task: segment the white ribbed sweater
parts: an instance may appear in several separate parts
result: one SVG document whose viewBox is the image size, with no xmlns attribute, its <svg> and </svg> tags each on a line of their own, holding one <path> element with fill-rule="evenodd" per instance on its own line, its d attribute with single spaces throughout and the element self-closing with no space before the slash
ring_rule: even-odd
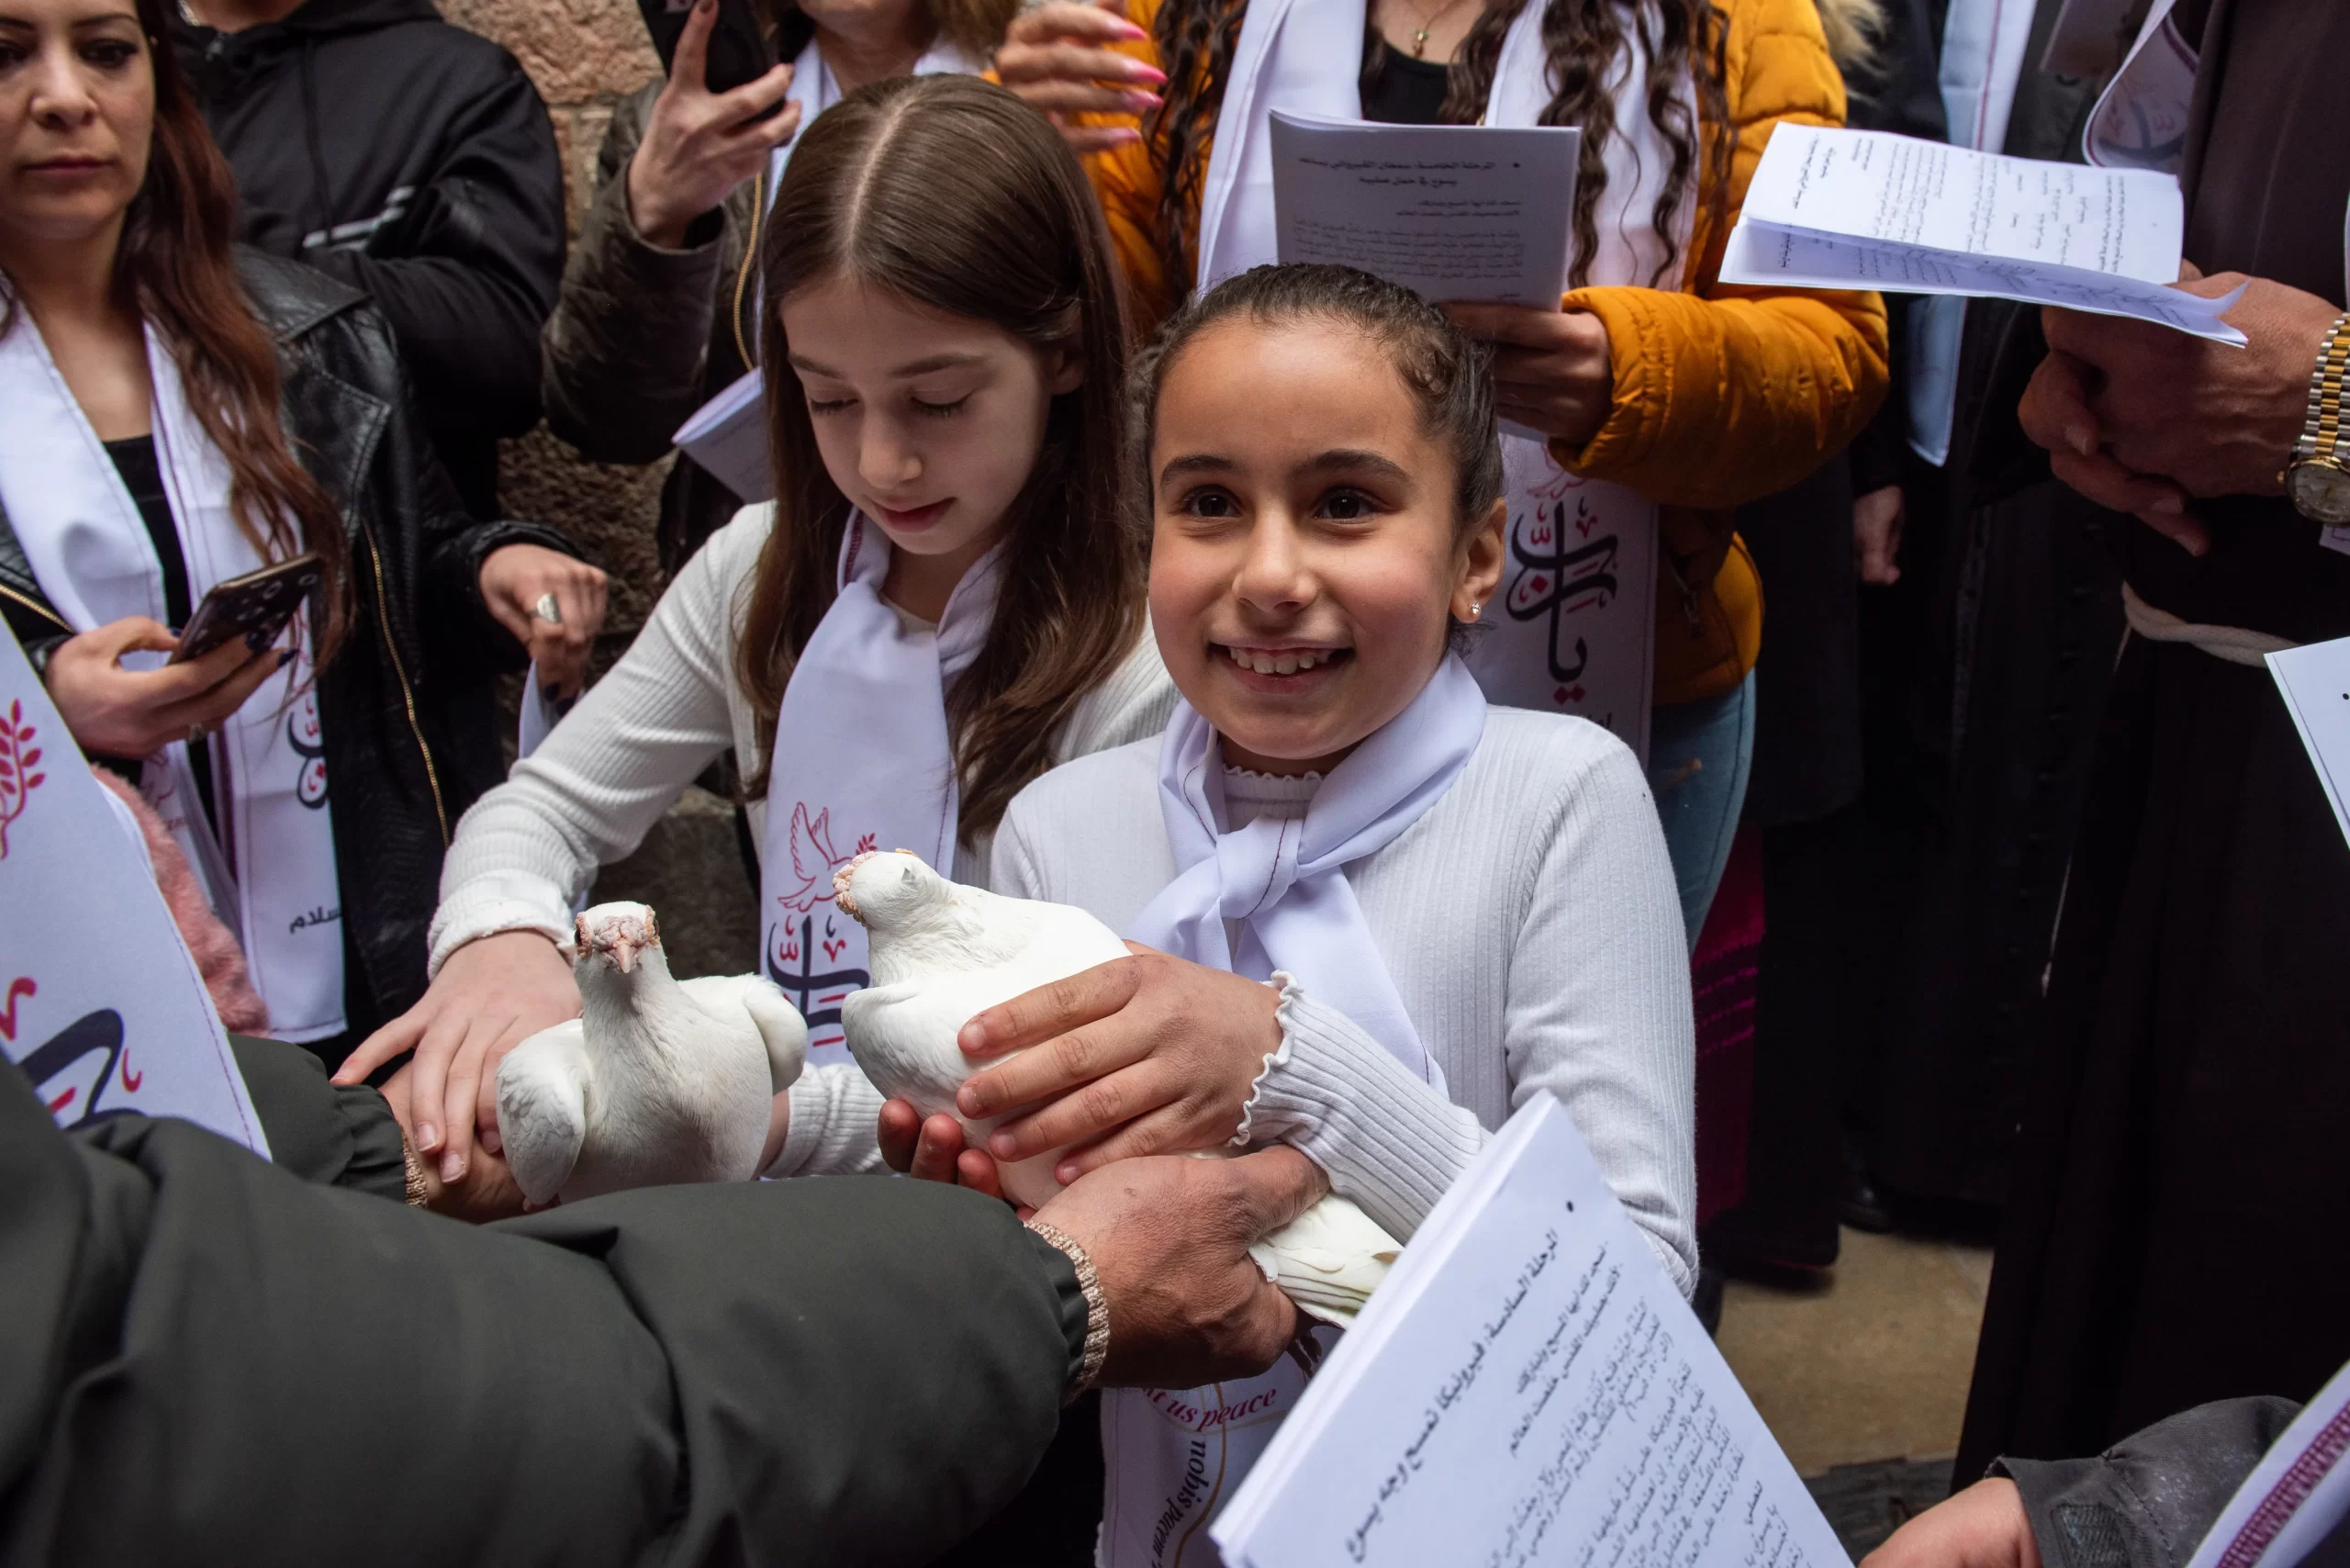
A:
<svg viewBox="0 0 2350 1568">
<path fill-rule="evenodd" d="M 728 748 L 755 771 L 757 716 L 734 677 L 734 653 L 757 555 L 772 529 L 772 505 L 747 507 L 703 545 L 672 583 L 626 654 L 503 784 L 487 793 L 463 816 L 446 857 L 430 938 L 431 973 L 464 942 L 504 930 L 535 930 L 560 943 L 570 935 L 573 902 L 591 886 L 600 866 L 631 854 L 687 786 Z M 852 1068 L 811 1069 L 793 1090 L 790 1137 L 771 1174 L 870 1169 L 877 1161 L 874 1122 L 881 1099 Z M 1057 738 L 1056 756 L 1076 757 L 1159 734 L 1176 698 L 1147 627 L 1134 649 L 1081 699 Z M 955 873 L 963 881 L 983 883 L 990 857 L 987 843 L 958 851 Z M 765 845 L 765 801 L 748 804 L 752 843 Z"/>
<path fill-rule="evenodd" d="M 1450 1103 L 1406 1070 L 1368 1034 L 1292 982 L 1280 1007 L 1284 1043 L 1259 1081 L 1247 1116 L 1254 1140 L 1292 1142 L 1327 1170 L 1335 1185 L 1395 1234 L 1407 1238 L 1494 1129 L 1536 1092 L 1558 1095 L 1617 1194 L 1684 1292 L 1695 1284 L 1694 1026 L 1686 946 L 1670 862 L 1644 778 L 1630 752 L 1605 730 L 1579 719 L 1493 708 L 1477 751 L 1447 795 L 1390 845 L 1346 868 L 1374 942 L 1421 1036 L 1445 1073 Z M 1078 904 L 1121 931 L 1178 872 L 1166 838 L 1158 786 L 1159 744 L 1156 739 L 1073 760 L 1032 783 L 1013 802 L 995 844 L 992 884 L 1000 893 Z M 1317 782 L 1227 771 L 1225 797 L 1235 818 L 1302 814 Z"/>
</svg>

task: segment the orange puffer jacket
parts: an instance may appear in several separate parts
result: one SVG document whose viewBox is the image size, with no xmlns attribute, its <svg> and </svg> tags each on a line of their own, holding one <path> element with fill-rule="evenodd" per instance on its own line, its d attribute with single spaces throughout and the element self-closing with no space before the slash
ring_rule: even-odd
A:
<svg viewBox="0 0 2350 1568">
<path fill-rule="evenodd" d="M 1887 386 L 1886 312 L 1875 294 L 1743 288 L 1717 282 L 1724 247 L 1757 162 L 1775 124 L 1841 125 L 1846 96 L 1811 0 L 1716 0 L 1726 17 L 1725 94 L 1732 131 L 1725 220 L 1708 223 L 1714 189 L 1726 172 L 1709 160 L 1691 245 L 1699 261 L 1681 293 L 1623 286 L 1574 289 L 1563 305 L 1599 315 L 1609 331 L 1614 370 L 1614 409 L 1597 435 L 1580 448 L 1554 442 L 1553 456 L 1574 473 L 1625 484 L 1662 504 L 1664 556 L 1659 580 L 1654 701 L 1663 705 L 1729 692 L 1754 664 L 1761 638 L 1762 592 L 1751 558 L 1734 533 L 1731 508 L 1792 485 L 1844 445 L 1873 415 Z M 1085 160 L 1130 286 L 1138 327 L 1147 334 L 1172 302 L 1154 238 L 1160 184 L 1151 150 L 1133 143 Z M 1147 30 L 1159 0 L 1129 0 L 1128 15 Z M 1147 42 L 1129 50 L 1158 63 Z M 1197 208 L 1187 225 L 1195 244 Z"/>
</svg>

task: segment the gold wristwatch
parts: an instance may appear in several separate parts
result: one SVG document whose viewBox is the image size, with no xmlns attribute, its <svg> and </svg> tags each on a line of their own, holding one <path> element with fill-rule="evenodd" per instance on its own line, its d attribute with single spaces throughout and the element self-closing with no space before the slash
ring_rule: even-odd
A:
<svg viewBox="0 0 2350 1568">
<path fill-rule="evenodd" d="M 2307 422 L 2281 478 L 2290 503 L 2305 517 L 2331 526 L 2350 523 L 2350 457 L 2342 447 L 2342 403 L 2345 365 L 2350 363 L 2350 313 L 2334 320 L 2322 340 L 2311 380 Z"/>
</svg>

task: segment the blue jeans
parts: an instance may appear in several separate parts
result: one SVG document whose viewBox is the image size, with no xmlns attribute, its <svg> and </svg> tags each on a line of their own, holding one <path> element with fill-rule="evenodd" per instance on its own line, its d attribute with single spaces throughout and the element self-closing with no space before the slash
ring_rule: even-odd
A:
<svg viewBox="0 0 2350 1568">
<path fill-rule="evenodd" d="M 1653 709 L 1651 721 L 1649 782 L 1657 805 L 1677 884 L 1689 946 L 1694 953 L 1708 910 L 1727 864 L 1741 812 L 1753 752 L 1756 684 L 1751 670 L 1733 691 L 1719 696 Z"/>
</svg>

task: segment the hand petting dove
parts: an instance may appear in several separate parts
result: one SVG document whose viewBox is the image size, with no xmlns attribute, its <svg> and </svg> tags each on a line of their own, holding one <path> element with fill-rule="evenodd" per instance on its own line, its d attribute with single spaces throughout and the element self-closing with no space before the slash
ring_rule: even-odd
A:
<svg viewBox="0 0 2350 1568">
<path fill-rule="evenodd" d="M 882 1094 L 909 1101 L 922 1114 L 955 1114 L 976 1145 L 1001 1119 L 969 1120 L 956 1111 L 956 1092 L 972 1070 L 957 1040 L 962 1026 L 977 1014 L 1036 988 L 1129 955 L 1124 941 L 1093 916 L 1072 906 L 1005 897 L 949 881 L 909 852 L 859 854 L 835 875 L 836 902 L 869 931 L 871 985 L 845 1000 L 842 1022 L 847 1044 L 861 1070 Z M 1402 1247 L 1349 1200 L 1332 1194 L 1250 1251 L 1259 1266 L 1304 1310 L 1332 1324 L 1350 1323 Z M 1040 1205 L 1060 1189 L 1052 1173 L 1062 1150 L 1000 1167 L 1003 1189 L 1017 1203 Z"/>
<path fill-rule="evenodd" d="M 640 903 L 614 902 L 594 906 L 576 917 L 575 973 L 581 995 L 582 1016 L 530 1036 L 506 1055 L 498 1070 L 498 1111 L 507 1160 L 532 1207 L 646 1185 L 748 1180 L 755 1175 L 768 1129 L 772 1098 L 798 1079 L 804 1058 L 807 1025 L 778 988 L 757 974 L 676 980 L 670 976 L 653 909 Z"/>
</svg>

